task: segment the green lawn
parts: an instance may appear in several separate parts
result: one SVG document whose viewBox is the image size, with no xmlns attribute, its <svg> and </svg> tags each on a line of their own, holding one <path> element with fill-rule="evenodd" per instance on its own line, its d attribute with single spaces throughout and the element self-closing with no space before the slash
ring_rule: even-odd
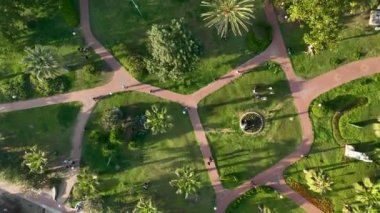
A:
<svg viewBox="0 0 380 213">
<path fill-rule="evenodd" d="M 226 212 L 229 213 L 233 213 L 237 212 L 242 213 L 260 213 L 259 207 L 261 209 L 263 205 L 270 209 L 274 213 L 281 213 L 285 212 L 294 213 L 304 213 L 305 211 L 299 207 L 299 206 L 289 199 L 281 195 L 277 192 L 270 188 L 265 186 L 252 189 L 244 194 L 240 197 L 230 204 Z"/>
<path fill-rule="evenodd" d="M 370 156 L 372 151 L 376 148 L 380 148 L 380 141 L 374 133 L 373 126 L 373 120 L 379 117 L 380 113 L 380 94 L 378 87 L 380 80 L 380 75 L 375 75 L 354 81 L 332 90 L 322 95 L 315 100 L 311 107 L 313 113 L 311 115 L 315 137 L 310 155 L 287 169 L 286 173 L 287 181 L 305 184 L 304 177 L 302 170 L 305 169 L 318 168 L 322 169 L 331 177 L 334 184 L 331 191 L 322 196 L 313 195 L 318 198 L 327 198 L 331 200 L 333 205 L 333 212 L 337 212 L 341 211 L 343 203 L 355 203 L 354 198 L 355 194 L 352 185 L 354 183 L 360 181 L 365 177 L 370 177 L 375 181 L 380 176 L 380 167 L 378 163 L 366 163 L 361 161 L 350 159 L 344 157 L 344 144 L 350 144 L 354 146 L 356 150 L 363 152 Z M 332 118 L 336 111 L 341 110 L 351 104 L 363 98 L 369 102 L 363 101 L 364 105 L 359 105 L 344 112 L 340 119 L 334 135 L 332 129 Z M 349 123 L 361 123 L 362 128 L 355 127 Z M 341 138 L 334 136 L 340 129 Z M 319 110 L 317 105 L 321 103 L 323 107 Z"/>
<path fill-rule="evenodd" d="M 216 33 L 215 29 L 206 28 L 200 14 L 203 10 L 200 6 L 200 0 L 191 1 L 177 0 L 143 0 L 135 1 L 138 5 L 143 16 L 141 17 L 131 1 L 112 0 L 108 1 L 98 0 L 91 0 L 90 5 L 91 28 L 94 34 L 106 47 L 112 50 L 114 55 L 125 65 L 124 59 L 120 52 L 115 49 L 121 44 L 125 45 L 129 51 L 141 54 L 147 56 L 146 43 L 147 36 L 146 33 L 150 28 L 152 24 L 161 23 L 168 23 L 171 19 L 184 17 L 188 25 L 196 40 L 201 44 L 203 53 L 200 62 L 196 65 L 196 69 L 186 78 L 184 83 L 176 82 L 172 82 L 158 83 L 156 77 L 148 74 L 139 75 L 135 75 L 139 80 L 178 92 L 183 93 L 190 93 L 204 86 L 246 60 L 253 57 L 253 53 L 247 49 L 247 32 L 242 36 L 237 36 L 229 35 L 227 41 L 220 39 Z M 262 0 L 258 0 L 254 2 L 256 6 L 255 18 L 252 22 L 252 30 L 258 33 L 259 37 L 264 35 L 262 26 L 266 21 Z"/>
<path fill-rule="evenodd" d="M 103 71 L 107 68 L 96 54 L 90 51 L 89 60 L 79 53 L 78 48 L 86 46 L 79 27 L 71 27 L 66 23 L 62 13 L 58 8 L 58 3 L 55 1 L 49 1 L 47 7 L 43 9 L 37 17 L 27 23 L 28 27 L 13 39 L 8 39 L 5 35 L 0 32 L 0 86 L 24 71 L 24 67 L 21 62 L 25 55 L 24 51 L 25 47 L 33 47 L 36 45 L 51 46 L 56 50 L 60 58 L 60 63 L 67 72 L 63 76 L 70 82 L 67 91 L 79 90 L 92 87 L 106 83 L 112 74 Z M 83 66 L 87 64 L 93 64 L 101 72 L 97 75 L 89 75 L 83 71 Z M 10 101 L 4 98 L 4 94 L 0 94 L 0 102 Z M 32 98 L 39 95 L 33 92 L 28 98 Z M 74 31 L 77 35 L 72 35 Z"/>
<path fill-rule="evenodd" d="M 237 80 L 202 100 L 199 106 L 199 111 L 203 125 L 206 130 L 207 137 L 212 149 L 224 186 L 228 188 L 236 187 L 245 181 L 271 166 L 279 160 L 295 150 L 297 146 L 301 141 L 301 128 L 290 95 L 289 88 L 284 73 L 281 71 L 276 74 L 271 70 L 260 67 L 243 76 Z M 240 130 L 239 123 L 240 116 L 244 113 L 250 111 L 256 111 L 264 115 L 266 122 L 264 130 L 258 135 L 247 135 Z M 259 101 L 253 98 L 251 90 L 254 84 L 260 84 L 265 85 L 265 89 L 270 86 L 273 87 L 274 95 L 267 94 L 268 101 Z"/>
<path fill-rule="evenodd" d="M 299 24 L 291 23 L 282 23 L 281 26 L 284 39 L 287 47 L 291 49 L 291 57 L 294 69 L 297 75 L 306 78 L 311 78 L 329 71 L 343 64 L 364 58 L 380 55 L 380 34 L 375 32 L 373 28 L 368 26 L 369 10 L 359 15 L 356 15 L 345 17 L 343 21 L 344 25 L 342 31 L 340 32 L 337 47 L 332 50 L 325 50 L 314 56 L 306 55 L 307 47 L 303 41 L 303 33 L 307 31 L 305 28 L 300 28 Z"/>
<path fill-rule="evenodd" d="M 48 162 L 48 167 L 58 166 L 63 160 L 68 158 L 71 150 L 71 139 L 77 116 L 81 107 L 80 103 L 68 103 L 25 110 L 6 113 L 0 113 L 0 163 L 1 177 L 11 181 L 25 181 L 28 172 L 25 167 L 21 167 L 22 158 L 25 148 L 31 147 L 36 144 L 40 150 L 47 152 Z"/>
<path fill-rule="evenodd" d="M 188 116 L 182 114 L 182 106 L 162 100 L 153 96 L 135 92 L 129 92 L 127 93 L 117 94 L 98 103 L 95 108 L 88 124 L 88 132 L 101 129 L 99 123 L 101 114 L 104 110 L 115 106 L 120 107 L 124 114 L 124 117 L 134 117 L 142 114 L 154 104 L 167 107 L 168 111 L 173 117 L 173 121 L 174 127 L 167 133 L 159 135 L 152 135 L 148 134 L 143 140 L 136 141 L 137 145 L 137 149 L 129 149 L 125 142 L 119 150 L 120 154 L 120 158 L 111 161 L 109 167 L 107 167 L 108 158 L 102 156 L 99 145 L 93 144 L 86 135 L 83 147 L 82 163 L 98 173 L 100 183 L 99 190 L 99 194 L 104 202 L 104 208 L 111 208 L 113 211 L 120 212 L 132 211 L 139 196 L 147 196 L 152 197 L 153 203 L 158 206 L 158 209 L 164 212 L 211 212 L 214 204 L 214 193 L 209 181 L 208 175 L 204 167 L 200 151 L 194 136 L 193 130 Z M 183 195 L 176 195 L 175 189 L 170 186 L 168 182 L 175 177 L 174 173 L 175 169 L 185 165 L 190 165 L 196 168 L 199 172 L 202 184 L 201 190 L 199 192 L 199 199 L 197 202 L 185 200 Z M 151 182 L 151 186 L 146 192 L 142 187 L 144 182 Z"/>
</svg>

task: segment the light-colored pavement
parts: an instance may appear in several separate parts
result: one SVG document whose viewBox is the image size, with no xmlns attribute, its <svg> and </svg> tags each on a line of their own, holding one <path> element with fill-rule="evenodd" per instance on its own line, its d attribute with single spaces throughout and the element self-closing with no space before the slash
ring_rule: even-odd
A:
<svg viewBox="0 0 380 213">
<path fill-rule="evenodd" d="M 134 91 L 148 93 L 189 107 L 189 113 L 197 141 L 198 141 L 211 182 L 216 194 L 217 212 L 222 213 L 234 199 L 240 196 L 251 188 L 250 180 L 232 190 L 227 190 L 223 187 L 215 164 L 207 165 L 208 160 L 212 155 L 208 142 L 197 111 L 197 104 L 205 97 L 216 91 L 255 67 L 268 60 L 272 60 L 280 64 L 285 73 L 289 83 L 303 131 L 303 141 L 296 151 L 284 158 L 268 169 L 252 178 L 256 185 L 268 185 L 291 199 L 309 212 L 321 212 L 320 210 L 286 185 L 283 175 L 284 170 L 309 152 L 313 139 L 312 128 L 308 112 L 308 108 L 312 100 L 321 94 L 333 88 L 358 78 L 380 72 L 380 57 L 370 58 L 344 65 L 334 70 L 310 80 L 306 81 L 296 76 L 294 72 L 284 44 L 274 9 L 271 5 L 267 4 L 265 10 L 267 18 L 273 29 L 273 40 L 271 44 L 265 51 L 216 80 L 205 87 L 189 95 L 185 95 L 176 93 L 139 82 L 130 75 L 100 42 L 98 42 L 91 32 L 89 14 L 88 0 L 80 0 L 80 6 L 82 31 L 88 45 L 107 63 L 114 73 L 111 81 L 105 85 L 90 89 L 49 97 L 3 104 L 0 104 L 0 112 L 6 112 L 75 101 L 82 102 L 83 106 L 79 115 L 72 140 L 72 147 L 71 158 L 79 161 L 81 152 L 81 143 L 84 129 L 95 103 L 92 98 L 97 96 L 126 91 Z M 72 188 L 75 183 L 78 170 L 74 170 L 65 181 L 65 186 L 57 201 L 52 200 L 46 193 L 38 194 L 33 193 L 32 200 L 58 210 L 58 204 L 63 204 L 67 199 Z M 0 187 L 16 194 L 22 194 L 22 189 L 16 185 L 0 182 Z M 122 89 L 123 84 L 128 85 L 128 89 Z"/>
</svg>

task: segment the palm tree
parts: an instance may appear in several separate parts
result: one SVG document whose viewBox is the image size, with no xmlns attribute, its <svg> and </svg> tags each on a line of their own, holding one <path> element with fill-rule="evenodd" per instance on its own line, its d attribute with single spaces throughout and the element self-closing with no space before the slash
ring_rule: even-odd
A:
<svg viewBox="0 0 380 213">
<path fill-rule="evenodd" d="M 247 32 L 250 19 L 255 17 L 253 16 L 254 9 L 254 0 L 210 0 L 206 1 L 202 1 L 200 6 L 207 7 L 209 11 L 201 14 L 201 16 L 206 23 L 206 27 L 216 26 L 218 33 L 222 38 L 226 38 L 228 33 L 229 28 L 231 28 L 234 35 L 242 35 L 240 28 L 241 26 Z"/>
<path fill-rule="evenodd" d="M 304 170 L 306 182 L 309 187 L 309 189 L 313 191 L 321 194 L 326 192 L 332 190 L 331 187 L 333 183 L 330 179 L 330 177 L 326 174 L 325 174 L 323 170 Z"/>
<path fill-rule="evenodd" d="M 24 159 L 22 164 L 27 166 L 29 168 L 30 172 L 35 173 L 41 174 L 44 173 L 47 162 L 47 160 L 45 152 L 38 150 L 37 146 L 34 146 L 25 151 L 23 158 Z"/>
<path fill-rule="evenodd" d="M 97 187 L 99 184 L 97 176 L 91 172 L 88 168 L 83 168 L 77 178 L 78 180 L 74 187 L 73 194 L 74 198 L 79 199 L 86 199 L 86 200 L 92 197 L 97 191 Z"/>
<path fill-rule="evenodd" d="M 200 187 L 201 183 L 199 182 L 198 177 L 195 173 L 194 169 L 189 166 L 185 166 L 182 168 L 178 168 L 174 171 L 177 177 L 177 179 L 171 180 L 169 183 L 171 186 L 177 188 L 176 194 L 185 194 L 185 199 L 186 199 L 191 195 L 195 194 Z"/>
<path fill-rule="evenodd" d="M 152 199 L 148 199 L 140 198 L 140 199 L 135 208 L 133 211 L 133 213 L 159 213 L 159 212 L 155 206 L 153 204 L 151 200 Z"/>
<path fill-rule="evenodd" d="M 353 185 L 356 194 L 355 199 L 361 203 L 365 205 L 368 211 L 374 208 L 377 209 L 380 207 L 380 182 L 376 183 L 377 184 L 372 183 L 370 179 L 367 177 L 363 179 L 362 183 L 356 183 Z"/>
<path fill-rule="evenodd" d="M 271 209 L 270 210 L 267 206 L 263 205 L 259 205 L 258 208 L 260 213 L 271 213 L 272 212 Z"/>
<path fill-rule="evenodd" d="M 49 78 L 53 78 L 61 74 L 62 70 L 58 62 L 56 53 L 50 48 L 37 45 L 33 48 L 28 48 L 30 47 L 25 48 L 26 55 L 23 59 L 23 62 L 26 66 L 26 72 L 30 73 L 36 76 L 38 80 L 48 79 Z"/>
<path fill-rule="evenodd" d="M 168 129 L 173 127 L 173 125 L 171 122 L 172 118 L 171 116 L 167 114 L 167 110 L 164 106 L 160 109 L 156 104 L 151 107 L 151 111 L 147 110 L 145 113 L 146 120 L 144 124 L 144 127 L 151 130 L 153 134 L 154 135 L 158 133 L 165 133 Z"/>
</svg>

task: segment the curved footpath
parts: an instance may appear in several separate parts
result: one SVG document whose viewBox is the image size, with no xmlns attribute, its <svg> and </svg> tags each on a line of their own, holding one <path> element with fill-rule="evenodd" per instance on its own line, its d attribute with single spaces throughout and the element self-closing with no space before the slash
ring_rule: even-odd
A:
<svg viewBox="0 0 380 213">
<path fill-rule="evenodd" d="M 280 64 L 286 75 L 302 127 L 303 135 L 302 143 L 296 151 L 281 160 L 271 167 L 252 178 L 256 185 L 268 185 L 291 199 L 308 212 L 321 212 L 320 210 L 286 185 L 283 175 L 284 170 L 289 166 L 300 159 L 302 155 L 306 155 L 309 151 L 313 141 L 313 134 L 308 112 L 308 108 L 312 100 L 321 94 L 333 88 L 358 78 L 380 72 L 380 57 L 371 58 L 344 65 L 334 70 L 310 80 L 306 81 L 296 76 L 294 72 L 284 44 L 273 6 L 266 3 L 265 11 L 267 18 L 273 29 L 273 40 L 271 44 L 265 51 L 203 88 L 189 95 L 180 94 L 149 85 L 141 83 L 132 77 L 99 41 L 93 36 L 90 27 L 88 0 L 80 0 L 81 26 L 86 41 L 114 72 L 112 80 L 105 85 L 90 89 L 37 99 L 0 104 L 0 112 L 6 112 L 32 108 L 61 103 L 77 101 L 83 104 L 77 121 L 72 139 L 72 147 L 71 158 L 79 161 L 81 153 L 81 144 L 84 128 L 96 103 L 92 98 L 97 96 L 124 91 L 135 91 L 147 93 L 178 103 L 189 108 L 189 115 L 211 182 L 216 194 L 216 205 L 218 213 L 224 212 L 230 203 L 251 188 L 250 180 L 231 191 L 223 188 L 215 163 L 209 166 L 207 162 L 212 155 L 197 109 L 197 104 L 201 100 L 265 61 L 272 60 Z M 79 169 L 77 169 L 68 174 L 63 185 L 63 190 L 59 195 L 57 201 L 51 199 L 48 192 L 31 192 L 25 193 L 20 186 L 0 181 L 0 188 L 15 194 L 21 195 L 52 210 L 60 212 L 68 212 L 72 210 L 65 206 L 59 206 L 65 203 L 75 182 Z M 128 89 L 121 88 L 124 84 L 128 85 Z M 155 92 L 150 93 L 151 89 Z"/>
</svg>

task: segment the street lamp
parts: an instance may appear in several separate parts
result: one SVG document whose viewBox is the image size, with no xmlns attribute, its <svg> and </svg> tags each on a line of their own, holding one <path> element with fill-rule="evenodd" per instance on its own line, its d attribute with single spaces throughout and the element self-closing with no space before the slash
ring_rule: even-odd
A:
<svg viewBox="0 0 380 213">
<path fill-rule="evenodd" d="M 138 5 L 134 2 L 136 1 L 132 0 L 131 1 L 134 5 L 137 11 L 139 12 L 140 16 L 142 16 L 141 10 L 140 12 Z"/>
</svg>

